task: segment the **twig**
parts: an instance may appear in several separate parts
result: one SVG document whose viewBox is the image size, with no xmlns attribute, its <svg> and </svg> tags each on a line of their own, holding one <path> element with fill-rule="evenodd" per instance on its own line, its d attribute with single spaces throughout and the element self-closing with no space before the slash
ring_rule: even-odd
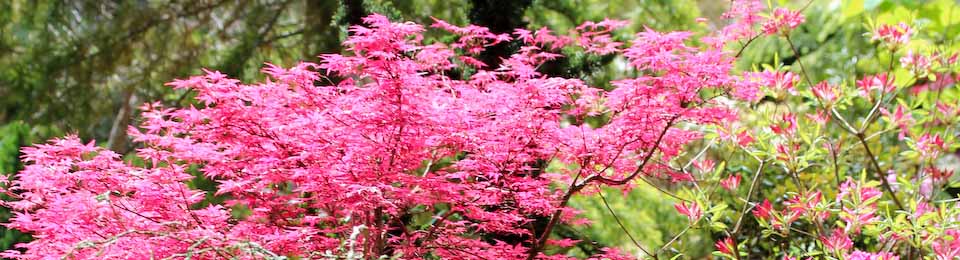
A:
<svg viewBox="0 0 960 260">
<path fill-rule="evenodd" d="M 809 76 L 809 74 L 806 70 L 801 60 L 801 56 L 799 52 L 793 43 L 788 33 L 784 34 L 785 38 L 794 54 L 794 55 L 803 75 L 804 73 L 804 77 L 809 86 L 809 87 L 813 87 L 814 85 L 812 81 Z"/>
<path fill-rule="evenodd" d="M 641 180 L 645 183 L 663 193 L 678 200 L 685 202 L 692 202 L 691 200 L 683 198 L 658 186 L 653 184 L 653 183 L 642 176 L 636 177 Z"/>
<path fill-rule="evenodd" d="M 754 207 L 750 202 L 750 200 L 756 190 L 759 183 L 760 175 L 766 165 L 766 161 L 760 161 L 759 165 L 751 183 L 750 189 L 747 195 L 746 202 L 736 223 L 732 232 L 734 237 L 738 235 L 741 230 L 743 220 L 746 214 Z"/>
<path fill-rule="evenodd" d="M 608 211 L 614 218 L 621 229 L 629 238 L 633 243 L 633 244 L 647 255 L 657 260 L 657 256 L 652 254 L 643 247 L 634 237 L 624 225 L 621 220 L 615 212 L 610 206 L 604 195 L 602 189 L 597 184 L 598 194 L 601 200 Z"/>
<path fill-rule="evenodd" d="M 676 241 L 684 234 L 696 224 L 699 222 L 699 218 L 698 220 L 686 226 L 681 232 L 677 234 L 669 241 L 655 252 L 655 253 L 659 255 L 660 253 Z"/>
<path fill-rule="evenodd" d="M 628 183 L 642 172 L 646 165 L 658 149 L 662 139 L 680 116 L 681 115 L 675 115 L 668 121 L 651 148 L 651 151 L 645 155 L 641 163 L 633 173 L 622 179 L 616 180 L 606 178 L 599 174 L 593 175 L 585 179 L 582 183 L 576 186 L 582 187 L 587 185 L 594 180 L 609 185 L 622 185 Z"/>
<path fill-rule="evenodd" d="M 661 141 L 668 131 L 681 115 L 674 115 L 666 124 L 648 153 L 644 157 L 641 163 L 633 173 L 625 178 L 620 180 L 612 180 L 604 178 L 599 173 L 586 178 L 582 183 L 577 184 L 582 171 L 577 174 L 571 182 L 567 191 L 561 199 L 557 209 L 553 214 L 543 232 L 536 241 L 536 243 L 530 248 L 527 260 L 531 260 L 535 258 L 545 244 L 554 227 L 559 221 L 562 214 L 562 210 L 567 204 L 572 195 L 581 190 L 595 180 L 599 180 L 599 182 L 610 185 L 620 185 L 628 183 L 642 171 L 658 149 Z"/>
<path fill-rule="evenodd" d="M 892 189 L 887 179 L 882 175 L 883 173 L 877 161 L 877 160 L 869 146 L 864 139 L 863 133 L 857 133 L 856 136 L 864 148 L 871 163 L 877 173 L 877 177 L 881 180 L 881 185 L 890 195 L 894 202 L 900 210 L 906 209 L 901 202 Z"/>
</svg>

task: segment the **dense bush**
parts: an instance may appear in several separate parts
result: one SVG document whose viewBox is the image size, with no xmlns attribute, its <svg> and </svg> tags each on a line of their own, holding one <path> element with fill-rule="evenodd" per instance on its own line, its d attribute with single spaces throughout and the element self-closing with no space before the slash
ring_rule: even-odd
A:
<svg viewBox="0 0 960 260">
<path fill-rule="evenodd" d="M 796 68 L 776 64 L 735 69 L 737 60 L 757 38 L 777 38 L 797 52 L 792 36 L 805 19 L 799 10 L 766 7 L 755 1 L 734 1 L 715 33 L 642 31 L 625 43 L 610 34 L 627 23 L 614 20 L 585 23 L 566 34 L 556 34 L 545 28 L 498 35 L 478 26 L 460 27 L 438 20 L 431 26 L 456 36 L 450 43 L 424 43 L 422 25 L 391 22 L 380 14 L 366 17 L 366 26 L 354 26 L 344 46 L 350 55 L 326 54 L 319 64 L 303 63 L 288 69 L 267 64 L 268 80 L 246 85 L 217 71 L 169 83 L 172 87 L 195 91 L 199 107 L 167 108 L 155 103 L 144 105 L 143 124 L 128 131 L 141 146 L 132 160 L 70 136 L 24 150 L 25 169 L 8 185 L 15 214 L 8 226 L 32 234 L 35 240 L 3 255 L 18 258 L 337 258 L 566 259 L 568 249 L 583 243 L 558 234 L 559 225 L 587 225 L 592 221 L 569 204 L 574 196 L 595 196 L 616 217 L 606 198 L 636 188 L 675 198 L 684 228 L 658 248 L 640 244 L 620 217 L 616 222 L 642 253 L 631 257 L 626 248 L 608 247 L 590 257 L 616 259 L 685 256 L 675 245 L 694 230 L 714 234 L 716 257 L 739 259 L 760 257 L 793 258 L 883 259 L 931 257 L 953 260 L 960 251 L 958 212 L 950 190 L 952 171 L 944 160 L 952 156 L 958 107 L 956 53 L 934 41 L 914 42 L 923 33 L 908 23 L 869 22 L 869 36 L 886 62 L 885 70 L 850 82 L 814 82 L 799 59 Z M 618 58 L 636 76 L 612 81 L 610 90 L 543 72 L 541 68 L 561 58 L 561 52 Z M 522 46 L 495 69 L 477 58 L 487 48 L 507 40 Z M 217 182 L 215 192 L 190 188 L 196 174 Z"/>
</svg>

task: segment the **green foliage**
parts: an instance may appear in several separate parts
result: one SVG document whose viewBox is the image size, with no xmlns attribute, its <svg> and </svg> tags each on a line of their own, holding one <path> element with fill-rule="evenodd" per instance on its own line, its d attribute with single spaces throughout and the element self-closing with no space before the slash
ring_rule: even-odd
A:
<svg viewBox="0 0 960 260">
<path fill-rule="evenodd" d="M 570 201 L 570 205 L 583 211 L 581 217 L 593 221 L 582 229 L 583 236 L 590 239 L 586 243 L 594 242 L 602 245 L 627 249 L 634 255 L 643 255 L 643 252 L 634 245 L 630 238 L 619 225 L 616 219 L 606 207 L 603 201 L 605 199 L 611 210 L 615 212 L 626 229 L 645 249 L 651 252 L 659 250 L 677 234 L 687 227 L 687 218 L 677 214 L 673 205 L 681 201 L 665 195 L 652 186 L 639 183 L 635 189 L 622 193 L 617 189 L 607 188 L 603 189 L 603 198 L 595 194 L 584 194 L 576 196 Z M 712 240 L 710 236 L 709 225 L 705 224 L 689 230 L 682 241 L 663 249 L 663 253 L 671 255 L 683 252 L 685 258 L 698 259 L 703 258 L 711 252 L 711 248 L 703 245 L 712 245 Z"/>
<path fill-rule="evenodd" d="M 13 122 L 0 127 L 0 173 L 5 178 L 9 180 L 18 171 L 23 167 L 19 159 L 20 148 L 25 145 L 31 143 L 31 130 L 30 126 L 21 122 Z M 0 249 L 8 249 L 13 247 L 17 243 L 26 242 L 31 239 L 28 234 L 24 234 L 16 230 L 9 230 L 5 227 L 0 227 Z M 0 223 L 7 223 L 12 216 L 10 210 L 4 207 L 0 207 Z M 12 199 L 6 194 L 0 194 L 0 199 L 6 201 Z"/>
</svg>

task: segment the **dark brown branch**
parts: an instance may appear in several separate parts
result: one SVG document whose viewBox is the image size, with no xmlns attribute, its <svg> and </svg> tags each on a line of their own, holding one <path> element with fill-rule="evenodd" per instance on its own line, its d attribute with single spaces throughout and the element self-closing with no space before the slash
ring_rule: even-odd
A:
<svg viewBox="0 0 960 260">
<path fill-rule="evenodd" d="M 881 185 L 884 189 L 890 195 L 894 202 L 900 210 L 906 209 L 895 193 L 892 189 L 887 179 L 883 176 L 883 173 L 875 156 L 866 141 L 862 132 L 860 132 L 855 135 L 864 148 L 867 155 L 870 160 L 871 164 L 877 173 L 877 177 L 881 180 Z"/>
<path fill-rule="evenodd" d="M 262 46 L 271 44 L 275 41 L 295 36 L 300 35 L 304 33 L 304 29 L 300 29 L 288 33 L 275 36 L 260 43 L 259 46 Z"/>
<path fill-rule="evenodd" d="M 658 149 L 663 138 L 671 127 L 675 124 L 680 115 L 674 115 L 668 121 L 661 132 L 648 153 L 644 157 L 635 171 L 623 179 L 617 180 L 608 179 L 603 177 L 599 173 L 586 178 L 580 184 L 576 184 L 581 174 L 579 172 L 572 181 L 568 190 L 561 199 L 558 209 L 553 214 L 545 229 L 536 242 L 530 249 L 527 260 L 533 260 L 542 249 L 549 237 L 553 229 L 559 221 L 562 214 L 562 210 L 567 204 L 570 198 L 576 193 L 594 181 L 613 186 L 626 184 L 641 173 Z"/>
<path fill-rule="evenodd" d="M 623 185 L 628 183 L 641 173 L 652 157 L 656 152 L 663 138 L 679 117 L 679 115 L 674 115 L 667 123 L 659 135 L 649 153 L 646 153 L 641 163 L 636 170 L 626 177 L 620 180 L 608 179 L 599 174 L 593 175 L 585 179 L 582 183 L 578 185 L 581 188 L 589 184 L 593 181 L 597 181 L 601 183 L 614 186 Z"/>
</svg>

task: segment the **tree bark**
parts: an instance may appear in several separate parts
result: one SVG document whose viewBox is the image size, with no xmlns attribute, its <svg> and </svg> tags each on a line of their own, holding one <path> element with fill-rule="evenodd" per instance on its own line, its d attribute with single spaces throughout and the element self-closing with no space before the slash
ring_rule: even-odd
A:
<svg viewBox="0 0 960 260">
<path fill-rule="evenodd" d="M 123 92 L 123 98 L 121 106 L 114 120 L 109 134 L 108 143 L 108 148 L 113 151 L 122 155 L 127 152 L 128 143 L 127 128 L 129 125 L 134 112 L 133 104 L 139 101 L 134 93 L 136 89 L 132 86 L 128 86 Z"/>
</svg>

